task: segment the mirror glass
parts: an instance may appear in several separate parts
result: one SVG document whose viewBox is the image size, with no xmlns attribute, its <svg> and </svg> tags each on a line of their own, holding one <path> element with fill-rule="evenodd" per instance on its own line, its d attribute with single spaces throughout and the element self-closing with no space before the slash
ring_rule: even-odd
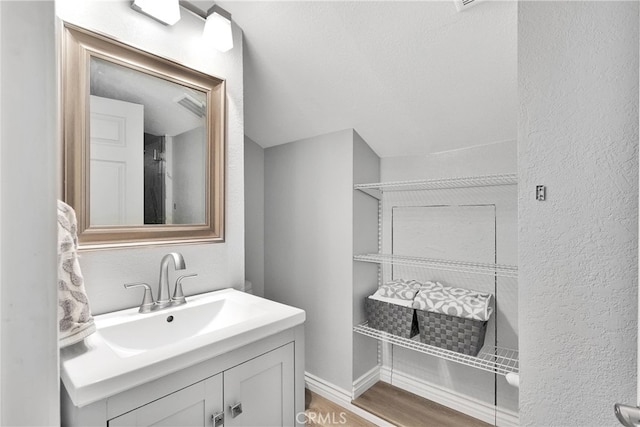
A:
<svg viewBox="0 0 640 427">
<path fill-rule="evenodd" d="M 224 196 L 225 84 L 223 80 L 149 53 L 96 33 L 65 23 L 62 47 L 63 149 L 63 199 L 76 210 L 80 249 L 128 246 L 134 245 L 215 242 L 224 242 Z"/>
<path fill-rule="evenodd" d="M 90 57 L 90 192 L 90 226 L 161 224 L 203 224 L 205 220 L 205 157 L 206 93 L 96 57 Z"/>
</svg>

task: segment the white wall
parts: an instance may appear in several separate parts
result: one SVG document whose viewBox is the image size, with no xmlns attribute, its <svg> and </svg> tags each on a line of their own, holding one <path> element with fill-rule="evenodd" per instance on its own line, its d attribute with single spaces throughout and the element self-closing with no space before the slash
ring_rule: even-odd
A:
<svg viewBox="0 0 640 427">
<path fill-rule="evenodd" d="M 156 247 L 88 252 L 84 252 L 80 261 L 93 313 L 97 314 L 138 305 L 140 301 L 140 293 L 126 291 L 121 285 L 126 282 L 143 281 L 155 287 L 157 283 L 159 264 L 163 255 L 170 251 L 179 251 L 184 255 L 188 273 L 197 273 L 199 277 L 184 288 L 187 295 L 228 287 L 244 288 L 244 197 L 243 155 L 244 147 L 243 98 L 242 39 L 241 30 L 233 24 L 234 48 L 226 53 L 220 53 L 203 42 L 201 36 L 204 21 L 183 10 L 181 20 L 173 26 L 164 26 L 149 18 L 132 10 L 128 0 L 101 1 L 69 0 L 58 0 L 56 4 L 56 13 L 62 20 L 103 33 L 152 53 L 166 57 L 203 72 L 225 79 L 227 83 L 226 193 L 225 242 L 216 244 Z M 172 273 L 170 280 L 176 276 Z"/>
<path fill-rule="evenodd" d="M 173 151 L 173 137 L 165 134 L 165 151 L 164 155 L 165 165 L 164 177 L 165 183 L 165 224 L 174 224 L 173 211 L 173 158 L 174 160 Z"/>
<path fill-rule="evenodd" d="M 56 246 L 57 239 L 56 206 L 57 108 L 55 22 L 53 2 L 4 2 L 0 4 L 0 86 L 1 90 L 0 123 L 0 205 L 0 228 L 2 233 L 0 245 L 1 287 L 0 295 L 2 318 L 0 330 L 1 354 L 0 376 L 1 378 L 0 425 L 59 425 L 57 322 L 57 269 Z"/>
<path fill-rule="evenodd" d="M 252 283 L 252 290 L 254 294 L 264 296 L 264 182 L 265 178 L 264 163 L 264 149 L 249 138 L 245 136 L 244 152 L 245 156 L 244 175 L 245 181 L 245 278 Z"/>
<path fill-rule="evenodd" d="M 378 200 L 360 191 L 353 191 L 353 254 L 378 253 Z M 376 291 L 378 283 L 378 266 L 372 263 L 358 262 L 353 262 L 352 296 L 353 312 L 352 325 L 359 324 L 366 320 L 365 305 L 365 299 Z M 353 140 L 353 184 L 372 183 L 380 181 L 380 159 L 359 134 L 354 131 Z M 353 333 L 353 381 L 357 381 L 370 370 L 378 365 L 378 341 L 357 333 Z"/>
<path fill-rule="evenodd" d="M 305 334 L 306 371 L 350 393 L 352 386 L 352 262 L 353 146 L 353 130 L 346 130 L 265 149 L 265 294 L 267 298 L 302 308 L 306 311 Z"/>
<path fill-rule="evenodd" d="M 381 177 L 382 181 L 394 181 L 428 179 L 437 179 L 447 177 L 459 177 L 509 173 L 515 173 L 517 157 L 516 142 L 511 140 L 464 149 L 445 151 L 425 156 L 411 156 L 389 157 L 383 158 L 382 162 Z"/>
<path fill-rule="evenodd" d="M 519 97 L 520 107 L 518 145 L 519 197 L 520 346 L 521 368 L 520 413 L 522 425 L 600 426 L 617 424 L 612 410 L 615 402 L 636 403 L 638 291 L 638 2 L 562 2 L 520 2 L 518 16 Z M 547 201 L 534 201 L 534 187 L 539 184 L 547 186 Z"/>
<path fill-rule="evenodd" d="M 206 179 L 205 166 L 206 152 L 204 127 L 198 127 L 172 137 L 172 161 L 173 179 L 170 184 L 174 187 L 171 192 L 174 206 L 172 206 L 173 214 L 173 220 L 175 224 L 201 224 L 205 222 L 205 185 Z"/>
<path fill-rule="evenodd" d="M 1 83 L 0 85 L 0 176 L 2 176 L 2 131 L 3 125 L 2 108 L 3 92 Z M 2 231 L 2 214 L 3 198 L 0 187 L 0 279 L 2 276 L 2 247 L 3 245 L 1 241 Z M 2 370 L 2 342 L 3 338 L 0 325 L 0 384 L 2 383 L 3 377 Z M 2 81 L 2 67 L 3 61 L 7 61 L 3 57 L 0 49 L 0 84 Z M 1 386 L 0 388 L 0 422 L 2 422 L 2 407 L 3 395 Z M 2 302 L 1 279 L 0 282 L 0 320 L 2 317 Z M 0 33 L 0 48 L 2 45 L 3 35 L 1 30 Z M 2 7 L 0 7 L 0 23 L 2 20 Z"/>
</svg>

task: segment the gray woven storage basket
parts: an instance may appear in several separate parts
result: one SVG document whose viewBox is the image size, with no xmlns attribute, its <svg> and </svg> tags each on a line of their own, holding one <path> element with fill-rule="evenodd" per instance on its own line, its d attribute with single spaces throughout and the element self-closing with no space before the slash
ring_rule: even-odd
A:
<svg viewBox="0 0 640 427">
<path fill-rule="evenodd" d="M 482 347 L 484 343 L 487 321 L 483 321 L 457 317 L 443 314 L 420 310 L 416 310 L 420 335 L 420 341 L 426 344 L 472 356 L 476 356 Z"/>
<path fill-rule="evenodd" d="M 415 309 L 368 298 L 365 298 L 365 306 L 368 322 L 368 326 L 385 332 L 405 338 L 411 338 L 418 334 L 418 325 L 415 313 Z"/>
</svg>

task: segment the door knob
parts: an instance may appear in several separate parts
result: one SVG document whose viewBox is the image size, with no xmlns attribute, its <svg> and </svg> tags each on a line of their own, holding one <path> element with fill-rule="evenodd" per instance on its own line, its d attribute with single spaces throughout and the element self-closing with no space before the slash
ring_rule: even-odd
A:
<svg viewBox="0 0 640 427">
<path fill-rule="evenodd" d="M 232 419 L 233 418 L 235 418 L 243 412 L 242 408 L 242 404 L 239 402 L 233 405 L 230 405 L 229 409 L 230 409 Z"/>
<path fill-rule="evenodd" d="M 224 423 L 224 413 L 222 412 L 217 412 L 219 413 L 215 413 L 211 416 L 212 420 L 213 427 L 219 427 L 223 425 Z"/>
<path fill-rule="evenodd" d="M 636 427 L 640 426 L 640 408 L 626 405 L 616 404 L 614 406 L 615 415 L 621 424 L 627 427 Z"/>
</svg>

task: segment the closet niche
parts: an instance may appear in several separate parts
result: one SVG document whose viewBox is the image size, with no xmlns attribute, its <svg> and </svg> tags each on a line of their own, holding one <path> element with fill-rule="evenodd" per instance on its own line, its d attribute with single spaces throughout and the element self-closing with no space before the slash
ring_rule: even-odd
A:
<svg viewBox="0 0 640 427">
<path fill-rule="evenodd" d="M 379 253 L 355 254 L 355 263 L 372 263 L 378 266 L 378 283 L 371 283 L 369 294 L 373 294 L 380 285 L 399 279 L 424 283 L 433 282 L 447 286 L 492 294 L 492 313 L 487 323 L 484 344 L 477 355 L 469 355 L 420 342 L 420 335 L 406 338 L 370 327 L 364 311 L 355 319 L 354 332 L 378 340 L 379 379 L 493 425 L 507 426 L 518 424 L 518 388 L 506 381 L 507 374 L 512 382 L 518 378 L 517 271 L 517 181 L 515 175 L 487 175 L 474 177 L 365 184 L 355 185 L 355 190 L 378 200 L 379 229 Z M 377 416 L 385 417 L 384 413 L 375 410 Z M 360 402 L 356 394 L 355 405 Z"/>
</svg>

